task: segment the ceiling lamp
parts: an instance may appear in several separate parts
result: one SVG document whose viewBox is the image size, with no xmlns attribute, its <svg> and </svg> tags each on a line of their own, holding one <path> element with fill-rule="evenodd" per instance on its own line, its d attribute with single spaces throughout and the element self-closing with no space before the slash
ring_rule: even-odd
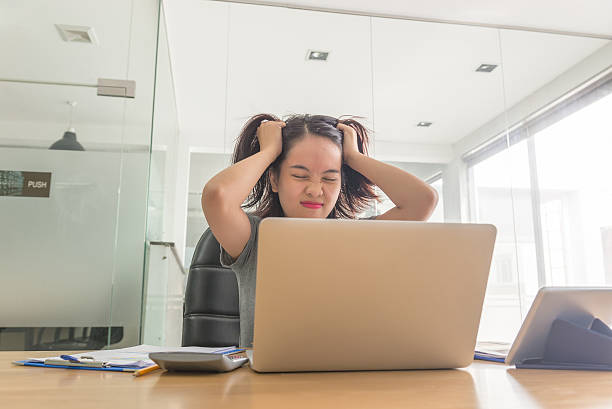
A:
<svg viewBox="0 0 612 409">
<path fill-rule="evenodd" d="M 329 51 L 308 50 L 307 56 L 307 60 L 323 61 L 327 61 L 327 59 L 329 55 Z"/>
<path fill-rule="evenodd" d="M 68 101 L 67 103 L 71 106 L 69 127 L 64 133 L 61 139 L 52 144 L 49 149 L 54 150 L 62 150 L 83 151 L 85 150 L 81 144 L 76 140 L 76 134 L 75 130 L 72 125 L 73 110 L 77 103 L 76 101 Z"/>
<path fill-rule="evenodd" d="M 476 70 L 476 72 L 492 72 L 497 66 L 498 65 L 492 64 L 481 64 Z"/>
<path fill-rule="evenodd" d="M 67 42 L 77 42 L 93 44 L 98 44 L 97 38 L 94 31 L 93 27 L 68 25 L 56 24 L 55 25 L 62 39 Z"/>
</svg>

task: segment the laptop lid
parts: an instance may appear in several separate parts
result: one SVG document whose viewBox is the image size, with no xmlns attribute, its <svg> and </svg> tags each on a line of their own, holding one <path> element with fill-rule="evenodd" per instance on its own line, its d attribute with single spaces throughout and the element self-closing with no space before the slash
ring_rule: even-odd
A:
<svg viewBox="0 0 612 409">
<path fill-rule="evenodd" d="M 493 225 L 430 223 L 418 222 L 281 218 L 266 218 L 260 224 L 259 233 L 252 369 L 261 372 L 443 368 L 463 367 L 471 364 L 487 281 L 496 231 Z"/>
</svg>

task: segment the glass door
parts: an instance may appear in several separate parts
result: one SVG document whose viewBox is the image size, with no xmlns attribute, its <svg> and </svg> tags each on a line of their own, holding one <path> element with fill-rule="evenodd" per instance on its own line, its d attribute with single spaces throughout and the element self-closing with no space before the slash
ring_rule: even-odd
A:
<svg viewBox="0 0 612 409">
<path fill-rule="evenodd" d="M 147 201 L 159 8 L 159 0 L 106 1 L 98 7 L 66 1 L 48 2 L 30 0 L 20 3 L 0 5 L 0 50 L 6 63 L 0 67 L 0 250 L 0 350 L 65 350 L 111 348 L 139 344 L 140 335 Z"/>
<path fill-rule="evenodd" d="M 95 96 L 97 90 L 80 86 L 1 82 L 0 89 L 3 119 L 0 131 L 0 174 L 6 177 L 1 183 L 0 201 L 3 232 L 0 238 L 2 257 L 2 285 L 0 289 L 0 321 L 3 327 L 2 348 L 57 349 L 63 344 L 73 347 L 100 348 L 106 344 L 111 315 L 113 271 L 116 266 L 115 258 L 122 155 L 122 116 L 125 101 Z M 10 340 L 4 333 L 12 333 Z"/>
</svg>

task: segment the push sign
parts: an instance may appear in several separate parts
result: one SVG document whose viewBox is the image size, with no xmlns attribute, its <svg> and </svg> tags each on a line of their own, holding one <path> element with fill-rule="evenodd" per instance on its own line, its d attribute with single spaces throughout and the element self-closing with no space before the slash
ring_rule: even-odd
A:
<svg viewBox="0 0 612 409">
<path fill-rule="evenodd" d="M 49 197 L 50 193 L 51 172 L 36 172 L 14 171 L 0 170 L 0 196 L 44 197 Z"/>
</svg>

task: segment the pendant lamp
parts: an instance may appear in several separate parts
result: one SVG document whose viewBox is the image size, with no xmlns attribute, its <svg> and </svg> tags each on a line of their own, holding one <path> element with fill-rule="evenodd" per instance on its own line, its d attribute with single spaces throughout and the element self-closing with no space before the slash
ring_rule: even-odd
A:
<svg viewBox="0 0 612 409">
<path fill-rule="evenodd" d="M 62 138 L 52 144 L 48 149 L 55 150 L 64 150 L 83 151 L 85 150 L 81 144 L 76 140 L 76 134 L 75 130 L 72 125 L 73 110 L 77 103 L 76 101 L 69 101 L 67 102 L 71 107 L 69 128 L 63 134 Z"/>
</svg>

